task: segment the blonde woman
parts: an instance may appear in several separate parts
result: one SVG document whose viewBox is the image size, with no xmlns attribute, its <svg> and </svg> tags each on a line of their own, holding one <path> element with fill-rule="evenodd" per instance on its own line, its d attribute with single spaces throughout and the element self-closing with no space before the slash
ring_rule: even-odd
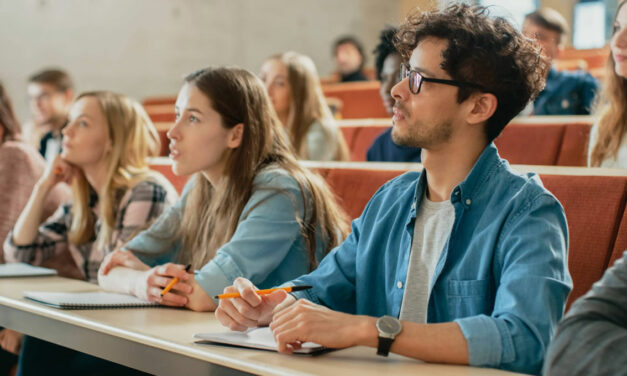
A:
<svg viewBox="0 0 627 376">
<path fill-rule="evenodd" d="M 303 159 L 327 161 L 332 160 L 349 160 L 348 148 L 340 130 L 336 125 L 323 95 L 315 65 L 309 57 L 293 52 L 287 52 L 270 58 L 262 65 L 260 76 L 265 85 L 275 111 L 288 134 L 291 143 L 299 158 Z"/>
<path fill-rule="evenodd" d="M 176 175 L 196 175 L 187 185 L 179 202 L 158 219 L 153 225 L 126 244 L 127 251 L 116 251 L 109 256 L 101 268 L 100 285 L 106 289 L 129 293 L 151 301 L 173 306 L 184 306 L 195 311 L 213 311 L 218 303 L 210 297 L 220 293 L 239 276 L 247 276 L 268 287 L 315 268 L 322 257 L 338 244 L 346 233 L 345 217 L 322 179 L 300 166 L 288 145 L 262 84 L 255 76 L 244 70 L 233 68 L 217 68 L 198 71 L 189 75 L 179 93 L 175 108 L 177 120 L 168 133 L 173 170 Z M 176 276 L 181 281 L 162 297 L 160 292 Z M 196 272 L 190 275 L 183 270 L 188 263 Z"/>
<path fill-rule="evenodd" d="M 595 112 L 599 119 L 591 131 L 588 164 L 593 167 L 627 168 L 627 7 L 624 6 L 627 1 L 622 1 L 618 7 L 615 19 L 611 41 L 611 55 L 606 66 L 605 81 Z"/>
<path fill-rule="evenodd" d="M 139 104 L 121 95 L 108 92 L 93 92 L 80 95 L 71 108 L 70 121 L 63 131 L 63 151 L 48 167 L 37 183 L 24 209 L 6 240 L 4 246 L 4 258 L 11 263 L 17 261 L 39 264 L 54 255 L 68 249 L 83 278 L 91 282 L 97 282 L 97 271 L 106 254 L 123 244 L 135 233 L 161 214 L 176 198 L 176 193 L 167 180 L 148 169 L 147 157 L 156 155 L 159 149 L 159 139 L 154 127 Z M 72 199 L 70 203 L 61 205 L 51 217 L 41 223 L 43 204 L 54 187 L 62 181 L 72 182 Z"/>
</svg>

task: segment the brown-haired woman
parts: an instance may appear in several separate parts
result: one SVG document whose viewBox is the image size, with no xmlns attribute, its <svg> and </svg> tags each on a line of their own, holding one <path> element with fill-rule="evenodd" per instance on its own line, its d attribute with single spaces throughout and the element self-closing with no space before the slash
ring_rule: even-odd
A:
<svg viewBox="0 0 627 376">
<path fill-rule="evenodd" d="M 605 80 L 602 91 L 598 100 L 595 113 L 600 118 L 591 131 L 588 165 L 594 167 L 627 168 L 627 12 L 626 1 L 622 1 L 618 7 L 614 22 L 613 33 L 611 40 L 611 55 L 606 66 Z"/>
<path fill-rule="evenodd" d="M 261 81 L 248 71 L 235 68 L 202 69 L 188 76 L 178 96 L 175 108 L 177 120 L 168 133 L 173 170 L 176 175 L 195 175 L 186 186 L 180 201 L 152 225 L 124 246 L 132 252 L 120 250 L 110 255 L 101 268 L 100 283 L 103 288 L 128 293 L 167 305 L 184 306 L 192 310 L 213 311 L 218 305 L 211 297 L 220 293 L 239 276 L 250 278 L 261 286 L 270 287 L 313 269 L 325 254 L 340 242 L 346 232 L 345 217 L 322 179 L 299 165 L 288 145 Z M 161 297 L 161 291 L 176 276 L 180 280 L 169 293 Z M 191 264 L 196 274 L 186 274 L 184 264 Z"/>
<path fill-rule="evenodd" d="M 273 106 L 281 122 L 286 129 L 292 145 L 301 159 L 326 161 L 333 160 L 349 160 L 348 148 L 340 130 L 336 125 L 334 120 L 325 100 L 316 68 L 312 60 L 306 56 L 292 51 L 270 57 L 262 66 L 260 76 L 265 85 Z"/>
</svg>

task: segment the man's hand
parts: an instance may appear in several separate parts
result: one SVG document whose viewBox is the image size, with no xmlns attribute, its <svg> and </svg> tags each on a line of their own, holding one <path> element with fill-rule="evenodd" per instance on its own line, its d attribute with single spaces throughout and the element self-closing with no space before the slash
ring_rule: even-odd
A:
<svg viewBox="0 0 627 376">
<path fill-rule="evenodd" d="M 233 285 L 225 288 L 223 293 L 232 293 L 239 292 L 242 298 L 221 299 L 215 314 L 221 323 L 232 330 L 243 331 L 250 327 L 264 326 L 269 324 L 272 319 L 273 313 L 287 307 L 295 301 L 293 297 L 282 290 L 279 290 L 267 295 L 259 295 L 254 292 L 258 290 L 249 280 L 242 278 L 237 278 Z"/>
<path fill-rule="evenodd" d="M 300 348 L 303 342 L 313 342 L 329 348 L 343 348 L 361 345 L 376 345 L 378 334 L 376 327 L 376 318 L 365 316 L 351 315 L 335 311 L 307 300 L 302 299 L 286 308 L 275 313 L 270 326 L 278 346 L 278 351 L 282 353 L 290 353 Z"/>
</svg>

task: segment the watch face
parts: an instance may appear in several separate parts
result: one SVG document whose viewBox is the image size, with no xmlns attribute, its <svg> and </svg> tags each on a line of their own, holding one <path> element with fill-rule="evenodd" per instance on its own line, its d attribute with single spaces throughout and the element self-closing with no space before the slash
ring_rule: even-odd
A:
<svg viewBox="0 0 627 376">
<path fill-rule="evenodd" d="M 378 330 L 386 334 L 391 335 L 395 335 L 399 333 L 401 329 L 401 324 L 399 320 L 394 318 L 390 316 L 382 316 L 377 322 L 377 326 Z"/>
</svg>

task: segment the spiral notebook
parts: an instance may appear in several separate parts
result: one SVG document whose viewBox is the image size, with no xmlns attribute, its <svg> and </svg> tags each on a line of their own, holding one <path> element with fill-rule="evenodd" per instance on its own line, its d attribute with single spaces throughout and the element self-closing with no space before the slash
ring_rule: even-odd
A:
<svg viewBox="0 0 627 376">
<path fill-rule="evenodd" d="M 149 302 L 130 295 L 104 292 L 86 292 L 70 293 L 54 292 L 24 291 L 23 298 L 53 307 L 63 309 L 102 309 L 125 308 L 150 307 L 156 307 L 160 304 L 156 302 Z"/>
<path fill-rule="evenodd" d="M 201 340 L 195 343 L 204 344 L 216 344 L 257 349 L 271 351 L 277 351 L 277 345 L 269 328 L 263 327 L 261 328 L 254 328 L 250 329 L 245 332 L 236 332 L 236 331 L 212 333 L 199 333 L 194 335 L 194 338 Z M 314 354 L 330 350 L 318 344 L 310 342 L 302 343 L 302 347 L 293 352 L 299 354 Z"/>
</svg>

